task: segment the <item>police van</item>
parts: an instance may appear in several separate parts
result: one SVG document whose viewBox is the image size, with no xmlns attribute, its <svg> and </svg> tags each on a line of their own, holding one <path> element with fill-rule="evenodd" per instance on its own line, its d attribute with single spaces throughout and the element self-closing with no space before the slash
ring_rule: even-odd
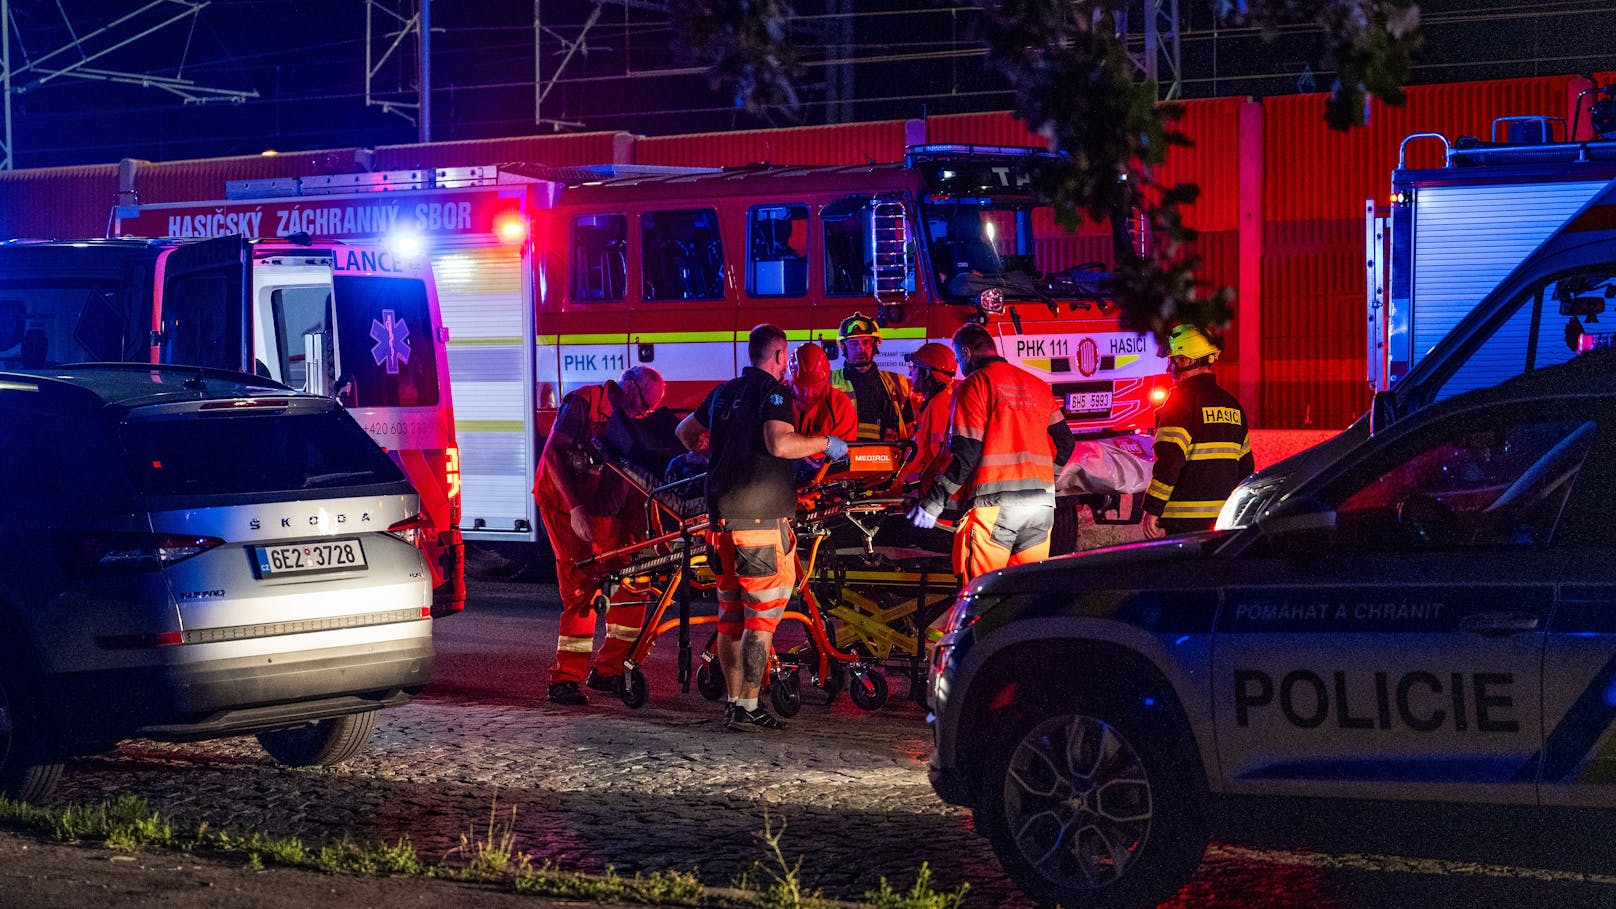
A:
<svg viewBox="0 0 1616 909">
<path fill-rule="evenodd" d="M 270 756 L 293 765 L 337 763 L 359 753 L 375 728 L 379 709 L 403 704 L 427 682 L 432 668 L 432 575 L 415 543 L 422 502 L 403 474 L 337 402 L 243 374 L 203 368 L 126 364 L 96 364 L 0 375 L 0 611 L 0 795 L 34 800 L 49 792 L 66 757 L 104 750 L 125 737 L 190 740 L 254 733 Z"/>
<path fill-rule="evenodd" d="M 1399 421 L 1314 474 L 1245 527 L 1101 550 L 991 574 L 971 584 L 952 608 L 930 670 L 935 743 L 930 765 L 933 786 L 945 800 L 969 806 L 1009 872 L 1032 896 L 1067 906 L 1155 905 L 1173 894 L 1197 868 L 1211 832 L 1227 838 L 1238 807 L 1297 797 L 1399 805 L 1429 818 L 1455 806 L 1486 806 L 1522 821 L 1564 819 L 1572 809 L 1616 809 L 1616 705 L 1616 548 L 1609 531 L 1610 499 L 1616 487 L 1616 352 L 1599 351 L 1491 388 L 1460 395 Z"/>
</svg>

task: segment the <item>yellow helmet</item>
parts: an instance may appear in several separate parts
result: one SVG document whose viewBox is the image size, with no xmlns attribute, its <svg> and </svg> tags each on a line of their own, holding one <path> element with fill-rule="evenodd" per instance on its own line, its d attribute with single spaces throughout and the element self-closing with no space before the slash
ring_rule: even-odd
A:
<svg viewBox="0 0 1616 909">
<path fill-rule="evenodd" d="M 860 312 L 856 312 L 840 324 L 838 334 L 839 340 L 845 340 L 851 337 L 867 336 L 879 341 L 881 337 L 880 327 L 876 321 L 864 315 Z"/>
<path fill-rule="evenodd" d="M 1178 324 L 1171 330 L 1168 341 L 1169 356 L 1184 357 L 1194 360 L 1215 356 L 1221 352 L 1200 330 L 1190 324 Z"/>
</svg>

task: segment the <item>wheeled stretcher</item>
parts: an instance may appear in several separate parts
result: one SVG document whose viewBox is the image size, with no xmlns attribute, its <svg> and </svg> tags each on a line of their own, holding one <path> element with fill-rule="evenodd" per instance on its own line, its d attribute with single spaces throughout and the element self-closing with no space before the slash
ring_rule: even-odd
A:
<svg viewBox="0 0 1616 909">
<path fill-rule="evenodd" d="M 801 645 L 771 658 L 765 685 L 772 705 L 784 717 L 798 713 L 805 688 L 817 689 L 828 703 L 844 686 L 859 709 L 879 709 L 889 697 L 884 669 L 900 664 L 910 673 L 911 691 L 922 691 L 927 626 L 952 600 L 958 585 L 948 567 L 946 544 L 941 553 L 888 540 L 907 506 L 897 487 L 912 446 L 906 443 L 860 443 L 851 445 L 848 458 L 821 466 L 800 490 L 794 524 L 797 535 L 797 587 L 781 623 L 799 623 L 806 634 Z M 597 608 L 604 609 L 610 598 L 636 598 L 647 607 L 645 620 L 624 661 L 623 702 L 634 709 L 645 704 L 650 689 L 642 666 L 656 640 L 671 631 L 679 632 L 678 679 L 683 692 L 694 678 L 699 691 L 713 701 L 723 697 L 725 684 L 713 653 L 712 636 L 697 661 L 691 646 L 691 627 L 716 623 L 717 615 L 692 613 L 691 600 L 716 588 L 705 501 L 696 496 L 704 475 L 660 485 L 649 474 L 628 464 L 613 462 L 609 465 L 645 497 L 647 539 L 588 559 L 602 575 Z"/>
</svg>

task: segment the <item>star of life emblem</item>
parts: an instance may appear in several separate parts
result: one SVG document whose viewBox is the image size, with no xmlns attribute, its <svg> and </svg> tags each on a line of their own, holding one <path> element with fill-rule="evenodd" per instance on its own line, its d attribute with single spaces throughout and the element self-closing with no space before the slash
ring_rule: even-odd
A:
<svg viewBox="0 0 1616 909">
<path fill-rule="evenodd" d="M 407 364 L 411 353 L 408 324 L 402 319 L 395 320 L 394 311 L 390 309 L 383 309 L 381 320 L 373 319 L 369 335 L 375 342 L 371 352 L 376 365 L 380 366 L 385 364 L 387 373 L 391 375 L 398 374 L 400 364 Z"/>
</svg>

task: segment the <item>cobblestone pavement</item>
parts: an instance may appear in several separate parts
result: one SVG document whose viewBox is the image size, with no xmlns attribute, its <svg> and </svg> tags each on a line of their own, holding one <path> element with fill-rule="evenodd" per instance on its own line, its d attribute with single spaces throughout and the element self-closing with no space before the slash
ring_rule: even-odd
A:
<svg viewBox="0 0 1616 909">
<path fill-rule="evenodd" d="M 857 898 L 884 876 L 906 886 L 922 861 L 929 862 L 943 886 L 970 882 L 972 906 L 1027 906 L 971 827 L 969 813 L 940 803 L 926 781 L 927 731 L 920 708 L 904 699 L 905 682 L 893 678 L 893 702 L 876 713 L 859 713 L 844 697 L 831 707 L 810 705 L 780 734 L 730 732 L 719 727 L 717 706 L 676 688 L 672 638 L 652 653 L 650 704 L 635 712 L 602 693 L 586 709 L 560 709 L 540 701 L 555 638 L 553 587 L 484 583 L 474 586 L 470 612 L 438 623 L 439 671 L 425 696 L 386 715 L 369 750 L 340 768 L 295 771 L 272 764 L 250 738 L 184 745 L 137 742 L 72 765 L 57 798 L 84 802 L 123 792 L 138 793 L 175 821 L 323 840 L 344 837 L 389 841 L 406 836 L 429 858 L 452 858 L 464 838 L 486 839 L 490 817 L 512 825 L 517 849 L 583 871 L 696 869 L 707 883 L 727 886 L 765 854 L 757 836 L 768 818 L 786 825 L 783 844 L 789 858 L 803 857 L 803 877 L 832 897 Z M 1556 904 L 1610 905 L 1616 901 L 1616 877 L 1550 875 L 1506 866 L 1418 863 L 1372 856 L 1332 857 L 1215 845 L 1202 872 L 1178 900 L 1185 906 L 1473 905 Z"/>
</svg>

